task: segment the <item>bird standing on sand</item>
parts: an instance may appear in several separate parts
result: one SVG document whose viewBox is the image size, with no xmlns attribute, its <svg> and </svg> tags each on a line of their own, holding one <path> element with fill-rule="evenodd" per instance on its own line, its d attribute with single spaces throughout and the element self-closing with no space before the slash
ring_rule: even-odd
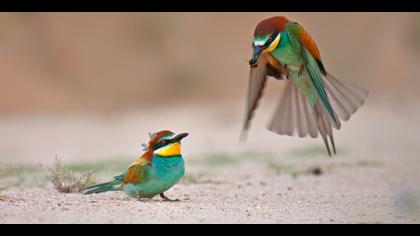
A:
<svg viewBox="0 0 420 236">
<path fill-rule="evenodd" d="M 270 131 L 283 135 L 293 136 L 296 131 L 300 138 L 308 136 L 316 139 L 320 133 L 329 155 L 331 154 L 328 138 L 336 155 L 332 128 L 340 129 L 341 125 L 340 120 L 347 121 L 364 103 L 368 95 L 368 91 L 353 85 L 343 83 L 327 72 L 321 60 L 320 54 L 314 41 L 301 25 L 282 16 L 277 16 L 261 21 L 256 27 L 252 43 L 253 51 L 252 57 L 249 61 L 250 67 L 250 73 L 245 120 L 241 137 L 245 139 L 246 133 L 250 126 L 251 119 L 261 97 L 268 75 L 280 80 L 286 80 L 284 94 L 268 127 Z"/>
<path fill-rule="evenodd" d="M 105 192 L 110 191 L 123 191 L 129 196 L 135 198 L 152 198 L 159 194 L 164 199 L 168 201 L 173 201 L 166 197 L 164 193 L 178 182 L 184 175 L 185 170 L 183 158 L 181 154 L 181 140 L 186 137 L 189 133 L 182 133 L 177 135 L 170 131 L 165 130 L 151 135 L 149 143 L 146 147 L 146 152 L 131 164 L 126 172 L 118 176 L 114 177 L 113 181 L 89 187 L 85 193 L 88 194 Z"/>
</svg>

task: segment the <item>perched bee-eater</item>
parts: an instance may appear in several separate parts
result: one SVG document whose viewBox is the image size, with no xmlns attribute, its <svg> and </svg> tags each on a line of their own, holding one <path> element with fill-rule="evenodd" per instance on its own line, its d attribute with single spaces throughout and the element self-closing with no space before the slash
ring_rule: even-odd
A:
<svg viewBox="0 0 420 236">
<path fill-rule="evenodd" d="M 340 120 L 347 121 L 364 103 L 368 95 L 368 91 L 359 87 L 342 82 L 337 79 L 326 70 L 315 42 L 301 25 L 282 16 L 276 16 L 262 21 L 257 25 L 254 33 L 252 45 L 253 51 L 252 57 L 249 61 L 250 67 L 250 73 L 245 120 L 241 137 L 245 138 L 246 133 L 250 126 L 251 119 L 261 97 L 268 76 L 281 80 L 285 80 L 285 92 L 268 127 L 270 131 L 283 135 L 293 136 L 296 132 L 300 137 L 309 136 L 316 139 L 320 133 L 329 155 L 331 154 L 328 138 L 336 155 L 336 151 L 333 136 L 333 128 L 340 129 L 341 125 Z"/>
<path fill-rule="evenodd" d="M 177 135 L 170 131 L 165 130 L 151 135 L 149 144 L 145 146 L 146 152 L 129 166 L 127 172 L 115 177 L 113 181 L 89 187 L 85 193 L 88 194 L 105 192 L 110 191 L 124 191 L 128 196 L 139 199 L 144 198 L 152 198 L 159 194 L 164 200 L 173 201 L 166 197 L 164 193 L 178 182 L 184 175 L 185 168 L 183 158 L 181 154 L 181 140 L 186 137 L 189 133 L 183 133 Z"/>
</svg>

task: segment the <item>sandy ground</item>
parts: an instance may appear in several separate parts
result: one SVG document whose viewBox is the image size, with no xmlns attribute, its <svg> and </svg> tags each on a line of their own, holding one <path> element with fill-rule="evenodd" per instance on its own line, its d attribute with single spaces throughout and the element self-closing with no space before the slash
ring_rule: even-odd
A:
<svg viewBox="0 0 420 236">
<path fill-rule="evenodd" d="M 329 159 L 322 150 L 321 140 L 303 139 L 277 136 L 264 129 L 272 110 L 272 104 L 263 105 L 259 111 L 247 143 L 238 145 L 240 111 L 229 109 L 240 105 L 226 104 L 213 109 L 185 107 L 181 112 L 169 109 L 162 111 L 141 111 L 107 117 L 52 115 L 27 116 L 19 118 L 3 118 L 0 124 L 0 165 L 39 163 L 50 165 L 57 154 L 64 162 L 86 162 L 98 160 L 112 160 L 116 158 L 134 159 L 140 151 L 140 144 L 147 139 L 147 132 L 173 126 L 176 132 L 187 131 L 191 134 L 183 144 L 183 151 L 187 164 L 187 177 L 166 194 L 173 198 L 179 198 L 181 202 L 164 202 L 159 199 L 140 201 L 126 197 L 123 193 L 108 193 L 96 195 L 64 194 L 56 192 L 51 185 L 41 186 L 22 185 L 9 188 L 0 192 L 0 223 L 420 223 L 419 204 L 420 188 L 417 183 L 420 179 L 418 155 L 419 151 L 420 130 L 417 124 L 420 114 L 409 106 L 396 110 L 388 107 L 368 104 L 335 135 L 340 155 Z M 99 180 L 107 180 L 108 176 L 100 175 Z M 314 173 L 314 168 L 322 170 L 320 174 Z M 8 184 L 3 178 L 2 185 Z"/>
</svg>

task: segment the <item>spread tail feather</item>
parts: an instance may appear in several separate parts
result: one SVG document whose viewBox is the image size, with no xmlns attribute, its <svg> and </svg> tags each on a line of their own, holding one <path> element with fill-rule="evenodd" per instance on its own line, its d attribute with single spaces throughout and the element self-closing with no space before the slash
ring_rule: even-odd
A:
<svg viewBox="0 0 420 236">
<path fill-rule="evenodd" d="M 330 156 L 331 152 L 329 143 L 331 143 L 333 153 L 336 154 L 336 150 L 333 135 L 333 127 L 339 130 L 340 126 L 336 126 L 337 122 L 333 121 L 320 97 L 314 106 L 310 105 L 306 96 L 298 90 L 292 81 L 286 81 L 286 85 L 283 96 L 278 105 L 272 120 L 268 127 L 270 131 L 283 135 L 293 136 L 296 132 L 299 137 L 304 137 L 309 136 L 316 139 L 320 133 Z M 352 115 L 365 103 L 369 92 L 366 90 L 354 85 L 341 82 L 330 74 L 327 74 L 323 79 L 325 86 L 325 90 L 332 107 L 335 114 L 340 120 L 345 121 L 349 120 Z"/>
</svg>

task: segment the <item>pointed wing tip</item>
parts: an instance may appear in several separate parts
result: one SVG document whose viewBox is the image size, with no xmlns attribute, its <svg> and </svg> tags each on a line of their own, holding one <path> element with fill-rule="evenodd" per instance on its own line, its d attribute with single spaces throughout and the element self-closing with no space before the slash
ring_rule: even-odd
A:
<svg viewBox="0 0 420 236">
<path fill-rule="evenodd" d="M 329 157 L 333 157 L 332 156 L 329 146 L 327 146 L 327 149 Z"/>
</svg>

